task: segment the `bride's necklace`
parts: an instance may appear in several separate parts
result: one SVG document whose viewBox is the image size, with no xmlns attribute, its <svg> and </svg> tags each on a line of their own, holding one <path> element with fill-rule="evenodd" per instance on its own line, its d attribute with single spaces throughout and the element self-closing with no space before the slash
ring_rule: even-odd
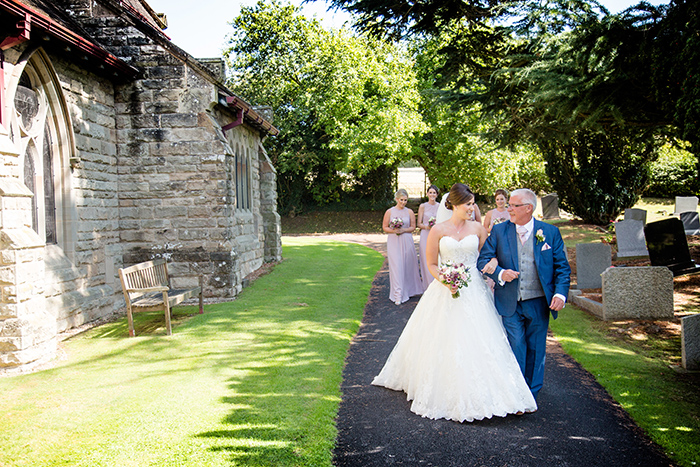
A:
<svg viewBox="0 0 700 467">
<path fill-rule="evenodd" d="M 461 231 L 467 224 L 465 220 L 462 224 L 463 225 L 459 228 L 457 228 L 457 225 L 453 224 L 456 230 L 456 233 L 459 234 L 460 234 Z"/>
</svg>

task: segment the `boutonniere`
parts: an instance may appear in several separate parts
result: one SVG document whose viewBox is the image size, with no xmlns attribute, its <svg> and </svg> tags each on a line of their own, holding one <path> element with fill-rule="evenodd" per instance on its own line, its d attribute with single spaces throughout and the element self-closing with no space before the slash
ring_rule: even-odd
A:
<svg viewBox="0 0 700 467">
<path fill-rule="evenodd" d="M 543 233 L 542 229 L 538 229 L 535 235 L 535 236 L 539 243 L 540 242 L 544 242 L 546 239 L 546 238 Z"/>
</svg>

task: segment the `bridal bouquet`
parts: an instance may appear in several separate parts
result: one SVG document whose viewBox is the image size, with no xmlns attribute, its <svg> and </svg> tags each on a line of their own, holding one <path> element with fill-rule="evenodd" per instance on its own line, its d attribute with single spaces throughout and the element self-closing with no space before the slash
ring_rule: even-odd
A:
<svg viewBox="0 0 700 467">
<path fill-rule="evenodd" d="M 436 218 L 434 217 L 430 217 L 428 221 L 428 225 L 431 229 L 436 223 Z"/>
<path fill-rule="evenodd" d="M 403 225 L 403 219 L 399 218 L 395 218 L 390 221 L 389 226 L 390 228 L 395 229 L 399 229 L 404 226 Z M 401 233 L 395 233 L 398 235 Z"/>
<path fill-rule="evenodd" d="M 438 268 L 438 276 L 440 281 L 444 284 L 457 289 L 467 286 L 471 280 L 471 276 L 468 267 L 465 267 L 462 263 L 456 264 L 448 261 L 441 264 Z M 460 295 L 459 290 L 456 290 L 452 295 L 453 298 L 458 298 Z"/>
</svg>

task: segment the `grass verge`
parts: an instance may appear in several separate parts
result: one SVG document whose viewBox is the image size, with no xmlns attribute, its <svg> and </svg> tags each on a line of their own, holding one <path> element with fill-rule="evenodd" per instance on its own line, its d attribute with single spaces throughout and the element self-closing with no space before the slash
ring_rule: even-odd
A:
<svg viewBox="0 0 700 467">
<path fill-rule="evenodd" d="M 171 337 L 164 336 L 161 313 L 137 314 L 137 338 L 128 338 L 125 319 L 96 328 L 62 343 L 68 357 L 52 369 L 0 380 L 0 446 L 0 466 L 238 466 L 330 466 L 336 434 L 334 420 L 339 405 L 342 367 L 349 343 L 359 326 L 373 278 L 383 261 L 381 254 L 360 245 L 296 238 L 284 242 L 284 260 L 269 274 L 259 278 L 232 302 L 205 306 L 205 314 L 182 319 L 195 308 L 178 310 L 180 317 Z"/>
<path fill-rule="evenodd" d="M 700 375 L 674 371 L 669 365 L 670 357 L 668 343 L 663 340 L 647 340 L 644 344 L 631 342 L 615 335 L 614 325 L 604 322 L 573 306 L 568 306 L 565 312 L 559 314 L 559 319 L 550 321 L 550 327 L 566 352 L 591 373 L 606 390 L 653 440 L 660 445 L 671 458 L 682 467 L 700 465 Z"/>
</svg>

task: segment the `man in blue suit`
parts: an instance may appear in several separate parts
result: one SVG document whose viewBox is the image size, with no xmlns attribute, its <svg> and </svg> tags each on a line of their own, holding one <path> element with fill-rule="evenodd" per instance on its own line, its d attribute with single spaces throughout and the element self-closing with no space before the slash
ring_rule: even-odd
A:
<svg viewBox="0 0 700 467">
<path fill-rule="evenodd" d="M 565 304 L 569 288 L 571 271 L 564 249 L 564 243 L 558 228 L 532 218 L 537 202 L 536 194 L 528 189 L 518 189 L 511 193 L 508 210 L 511 220 L 493 226 L 491 233 L 481 250 L 477 264 L 480 270 L 494 257 L 498 259 L 498 266 L 490 276 L 495 282 L 495 306 L 502 317 L 508 339 L 528 385 L 536 400 L 543 383 L 547 333 L 550 310 L 554 320 Z"/>
</svg>

